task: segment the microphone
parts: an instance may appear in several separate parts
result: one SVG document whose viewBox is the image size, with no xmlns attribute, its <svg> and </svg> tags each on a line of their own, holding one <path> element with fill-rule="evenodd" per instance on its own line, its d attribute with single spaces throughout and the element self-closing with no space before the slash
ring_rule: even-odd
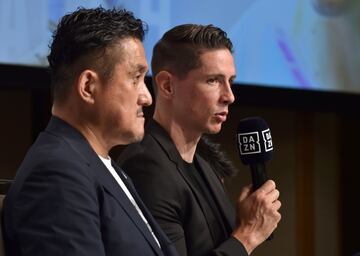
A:
<svg viewBox="0 0 360 256">
<path fill-rule="evenodd" d="M 264 163 L 272 159 L 273 145 L 270 130 L 267 124 L 262 118 L 258 117 L 250 117 L 248 118 L 242 119 L 239 123 L 237 131 L 237 143 L 241 160 L 245 165 L 249 165 L 251 170 L 253 185 L 255 190 L 259 188 L 264 183 L 268 180 L 268 179 Z"/>
<path fill-rule="evenodd" d="M 243 164 L 250 166 L 251 173 L 253 186 L 254 191 L 260 187 L 268 180 L 265 164 L 267 161 L 271 160 L 273 151 L 273 146 L 271 134 L 270 130 L 266 122 L 262 118 L 258 117 L 251 117 L 242 119 L 239 123 L 236 136 L 237 138 L 237 144 L 239 152 L 240 158 Z M 272 233 L 267 240 L 271 240 L 273 237 Z"/>
</svg>

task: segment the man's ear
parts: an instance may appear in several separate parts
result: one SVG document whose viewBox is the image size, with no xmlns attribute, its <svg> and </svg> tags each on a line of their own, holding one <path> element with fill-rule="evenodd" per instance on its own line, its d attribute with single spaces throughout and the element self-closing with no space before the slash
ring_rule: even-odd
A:
<svg viewBox="0 0 360 256">
<path fill-rule="evenodd" d="M 95 101 L 95 97 L 96 89 L 99 85 L 100 81 L 98 74 L 92 70 L 86 69 L 80 75 L 77 81 L 76 89 L 81 99 L 90 104 L 93 104 Z"/>
<path fill-rule="evenodd" d="M 160 71 L 155 77 L 155 81 L 157 86 L 157 92 L 158 96 L 160 93 L 162 96 L 163 97 L 168 99 L 172 97 L 174 91 L 173 84 L 173 77 L 171 73 L 163 70 L 164 71 Z"/>
</svg>

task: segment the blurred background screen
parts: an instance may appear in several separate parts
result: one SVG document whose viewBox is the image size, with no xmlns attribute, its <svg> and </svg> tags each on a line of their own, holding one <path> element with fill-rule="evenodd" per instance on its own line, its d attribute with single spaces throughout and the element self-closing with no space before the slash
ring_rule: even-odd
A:
<svg viewBox="0 0 360 256">
<path fill-rule="evenodd" d="M 327 91 L 360 93 L 360 29 L 360 1 L 351 0 L 224 0 L 220 2 L 216 0 L 184 0 L 180 1 L 162 0 L 130 0 L 126 1 L 114 0 L 0 0 L 0 63 L 8 65 L 47 66 L 48 45 L 51 41 L 51 34 L 59 20 L 64 14 L 76 10 L 78 6 L 89 7 L 96 7 L 100 5 L 105 8 L 119 7 L 127 8 L 148 24 L 149 29 L 144 44 L 150 61 L 152 47 L 165 31 L 176 25 L 186 23 L 213 24 L 220 27 L 226 31 L 234 44 L 234 53 L 237 69 L 236 83 L 241 84 Z"/>
</svg>

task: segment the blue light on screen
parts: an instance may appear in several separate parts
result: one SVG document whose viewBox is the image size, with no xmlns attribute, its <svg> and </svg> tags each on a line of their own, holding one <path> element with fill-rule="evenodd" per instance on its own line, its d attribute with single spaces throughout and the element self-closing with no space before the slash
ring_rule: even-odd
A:
<svg viewBox="0 0 360 256">
<path fill-rule="evenodd" d="M 162 0 L 38 0 L 34 1 L 24 0 L 0 0 L 0 63 L 25 65 L 46 66 L 48 50 L 52 32 L 60 18 L 66 13 L 73 11 L 79 6 L 94 7 L 101 5 L 105 8 L 122 7 L 132 11 L 149 25 L 149 30 L 144 43 L 147 53 L 148 60 L 150 60 L 152 47 L 165 31 L 176 25 L 187 23 L 212 24 L 220 27 L 226 31 L 234 44 L 234 54 L 237 70 L 236 82 L 256 85 L 308 89 L 354 92 L 360 93 L 360 73 L 357 69 L 360 65 L 360 1 L 351 0 L 224 0 L 220 2 L 216 0 L 184 0 L 180 1 Z"/>
</svg>

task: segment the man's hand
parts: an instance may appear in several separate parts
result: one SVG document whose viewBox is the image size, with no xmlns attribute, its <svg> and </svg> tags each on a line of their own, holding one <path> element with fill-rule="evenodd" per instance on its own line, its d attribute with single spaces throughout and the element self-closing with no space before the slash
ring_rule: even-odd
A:
<svg viewBox="0 0 360 256">
<path fill-rule="evenodd" d="M 236 217 L 237 224 L 235 229 L 232 234 L 232 236 L 239 240 L 244 246 L 249 254 L 259 245 L 269 237 L 276 227 L 281 218 L 281 214 L 277 211 L 281 208 L 281 202 L 278 200 L 279 196 L 279 192 L 276 188 L 275 181 L 269 180 L 253 193 L 251 185 L 244 187 L 241 192 L 237 204 L 237 213 Z"/>
</svg>

